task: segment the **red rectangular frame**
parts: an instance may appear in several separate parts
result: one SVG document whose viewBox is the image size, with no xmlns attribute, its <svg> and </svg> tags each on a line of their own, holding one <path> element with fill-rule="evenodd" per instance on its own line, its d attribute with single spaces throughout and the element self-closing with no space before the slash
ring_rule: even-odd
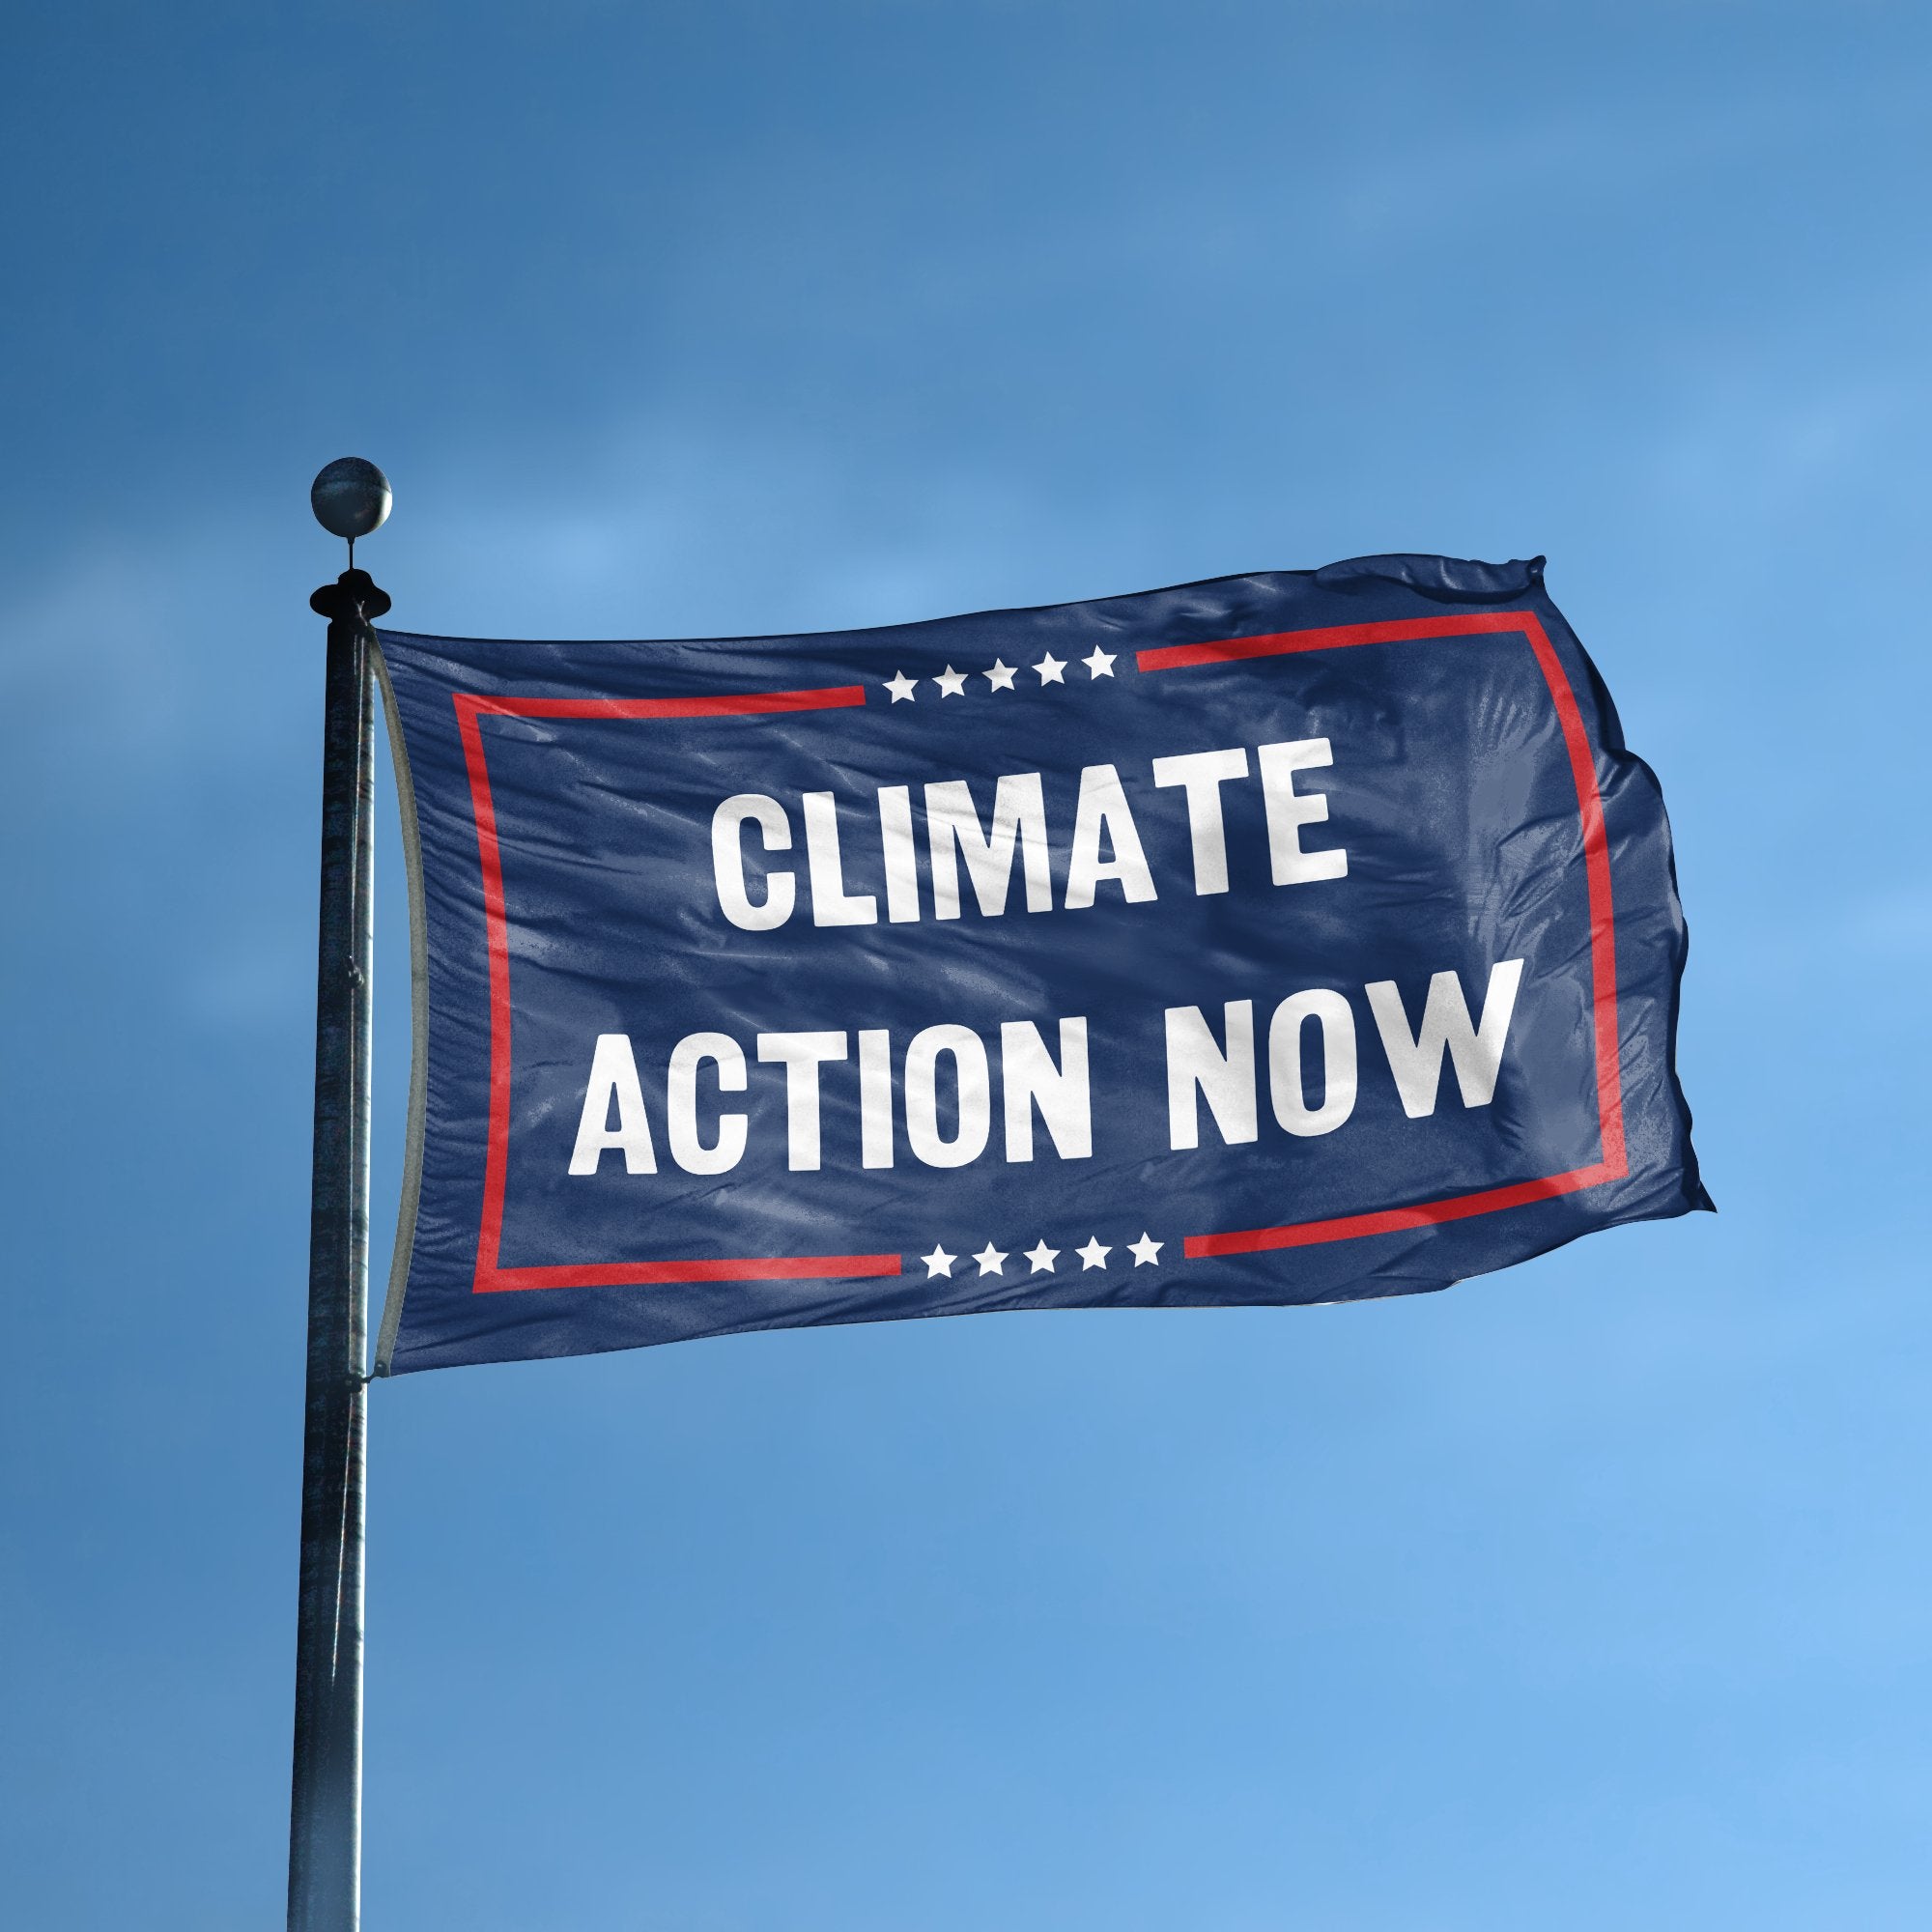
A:
<svg viewBox="0 0 1932 1932">
<path fill-rule="evenodd" d="M 1185 1236 L 1182 1252 L 1189 1260 L 1257 1252 L 1386 1234 L 1492 1212 L 1600 1185 L 1628 1173 L 1619 1066 L 1613 904 L 1606 836 L 1591 747 L 1570 683 L 1540 621 L 1532 612 L 1508 611 L 1330 627 L 1138 651 L 1135 666 L 1142 674 L 1325 649 L 1459 636 L 1518 632 L 1525 636 L 1552 696 L 1577 792 L 1590 916 L 1594 1034 L 1603 1158 L 1595 1163 L 1523 1182 L 1385 1210 L 1290 1225 Z M 473 1293 L 696 1282 L 898 1276 L 900 1254 L 709 1259 L 513 1267 L 499 1265 L 508 1152 L 511 1021 L 508 935 L 499 847 L 479 720 L 485 716 L 648 719 L 758 715 L 863 707 L 867 691 L 855 685 L 798 691 L 642 699 L 508 697 L 453 693 L 476 823 L 483 890 L 491 997 L 491 1083 L 483 1208 L 473 1283 Z"/>
</svg>

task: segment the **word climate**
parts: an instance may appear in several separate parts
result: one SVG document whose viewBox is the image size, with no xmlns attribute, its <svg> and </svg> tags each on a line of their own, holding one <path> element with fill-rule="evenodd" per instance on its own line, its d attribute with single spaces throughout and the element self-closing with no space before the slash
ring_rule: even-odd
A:
<svg viewBox="0 0 1932 1932">
<path fill-rule="evenodd" d="M 958 919 L 963 905 L 962 878 L 982 917 L 1001 917 L 1009 910 L 1016 859 L 1027 912 L 1092 908 L 1100 885 L 1112 882 L 1129 904 L 1154 900 L 1158 894 L 1121 773 L 1113 763 L 1084 767 L 1066 847 L 1058 908 L 1053 895 L 1054 855 L 1040 772 L 999 776 L 987 822 L 963 779 L 928 782 L 921 788 L 924 838 L 921 841 L 909 784 L 878 787 L 875 806 L 888 923 Z M 711 818 L 712 864 L 718 905 L 729 923 L 749 932 L 781 927 L 809 901 L 810 921 L 818 926 L 869 925 L 881 920 L 878 895 L 848 892 L 838 801 L 830 790 L 803 793 L 792 810 L 766 793 L 738 793 L 721 802 Z M 1259 781 L 1264 808 L 1272 881 L 1276 886 L 1346 877 L 1349 860 L 1344 849 L 1304 850 L 1301 833 L 1329 815 L 1324 795 L 1296 791 L 1295 774 L 1333 763 L 1327 738 L 1257 746 L 1203 751 L 1151 759 L 1151 784 L 1184 794 L 1190 833 L 1193 893 L 1203 895 L 1227 893 L 1230 881 L 1221 788 L 1231 783 Z M 803 830 L 805 892 L 796 867 L 770 864 L 771 855 L 792 852 Z M 923 842 L 930 895 L 922 895 L 919 861 Z"/>
</svg>

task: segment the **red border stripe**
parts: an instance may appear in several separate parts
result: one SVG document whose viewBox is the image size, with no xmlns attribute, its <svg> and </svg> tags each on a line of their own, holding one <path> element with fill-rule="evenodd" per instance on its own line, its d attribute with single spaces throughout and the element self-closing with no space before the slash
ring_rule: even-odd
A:
<svg viewBox="0 0 1932 1932">
<path fill-rule="evenodd" d="M 666 698 L 572 698 L 497 697 L 473 694 L 456 694 L 458 710 L 477 714 L 545 718 L 668 719 L 775 714 L 865 706 L 866 695 L 862 685 L 753 694 L 726 694 Z"/>
<path fill-rule="evenodd" d="M 901 1271 L 901 1257 L 895 1254 L 669 1261 L 534 1266 L 478 1271 L 473 1292 L 486 1293 L 559 1287 L 614 1287 L 672 1283 L 897 1276 Z"/>
<path fill-rule="evenodd" d="M 1286 1226 L 1184 1237 L 1183 1252 L 1190 1259 L 1249 1253 L 1329 1242 L 1398 1232 L 1483 1214 L 1591 1187 L 1622 1176 L 1623 1168 L 1599 1163 L 1551 1177 L 1405 1208 Z"/>
<path fill-rule="evenodd" d="M 1532 612 L 1468 612 L 1436 618 L 1397 620 L 1264 635 L 1184 645 L 1157 647 L 1136 652 L 1136 668 L 1144 672 L 1351 646 L 1474 634 L 1527 631 L 1532 626 L 1539 637 L 1542 628 Z"/>
<path fill-rule="evenodd" d="M 507 927 L 498 839 L 478 715 L 483 701 L 460 693 L 454 698 L 469 777 L 479 849 L 486 927 L 490 991 L 491 1068 L 483 1213 L 476 1261 L 477 1277 L 497 1269 L 506 1182 L 507 1138 L 510 1099 L 510 1039 L 511 1018 Z"/>
</svg>

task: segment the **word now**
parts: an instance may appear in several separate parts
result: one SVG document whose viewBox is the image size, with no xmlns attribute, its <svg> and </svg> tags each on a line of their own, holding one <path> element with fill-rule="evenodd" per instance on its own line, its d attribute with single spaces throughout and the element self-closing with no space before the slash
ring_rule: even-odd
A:
<svg viewBox="0 0 1932 1932">
<path fill-rule="evenodd" d="M 784 1067 L 787 1167 L 796 1172 L 822 1168 L 822 1070 L 856 1056 L 860 1166 L 890 1169 L 896 1159 L 900 1124 L 912 1156 L 929 1168 L 961 1168 L 987 1152 L 994 1130 L 992 1061 L 987 1042 L 969 1027 L 946 1023 L 915 1033 L 897 1055 L 885 1028 L 762 1033 L 755 1037 L 756 1062 Z M 1170 1148 L 1200 1148 L 1203 1105 L 1222 1144 L 1253 1143 L 1259 1135 L 1262 1066 L 1275 1122 L 1291 1135 L 1333 1133 L 1354 1113 L 1358 1092 L 1356 1027 L 1351 1002 L 1334 990 L 1312 988 L 1280 1001 L 1258 1037 L 1254 1001 L 1229 1001 L 1222 1009 L 1219 1038 L 1200 1006 L 1165 1009 L 1164 1038 Z M 1479 1020 L 1472 1017 L 1456 973 L 1432 976 L 1419 1025 L 1412 1027 L 1394 980 L 1371 982 L 1363 988 L 1405 1115 L 1416 1120 L 1435 1112 L 1446 1056 L 1465 1108 L 1490 1105 L 1498 1079 L 1523 963 L 1514 958 L 1492 968 Z M 1087 1159 L 1093 1152 L 1088 1021 L 1077 1015 L 1057 1020 L 1057 1053 L 1033 1021 L 1003 1023 L 997 1042 L 1004 1158 L 1031 1163 L 1037 1152 L 1036 1118 L 1059 1159 Z M 663 1118 L 670 1157 L 686 1173 L 714 1176 L 735 1169 L 748 1151 L 752 1120 L 743 1112 L 716 1111 L 708 1139 L 699 1118 L 699 1070 L 721 1095 L 748 1091 L 749 1060 L 740 1042 L 723 1032 L 699 1032 L 678 1040 L 665 1068 Z M 628 1175 L 658 1173 L 656 1140 L 631 1037 L 605 1033 L 596 1039 L 568 1173 L 594 1176 L 606 1151 L 620 1152 Z M 1305 1050 L 1311 1031 L 1320 1047 L 1319 1084 Z"/>
<path fill-rule="evenodd" d="M 926 782 L 922 796 L 933 919 L 960 918 L 962 867 L 983 917 L 1006 914 L 1017 855 L 1027 912 L 1054 910 L 1051 854 L 1041 773 L 1001 775 L 995 783 L 990 826 L 983 821 L 966 780 Z M 1130 904 L 1158 897 L 1119 768 L 1102 763 L 1082 769 L 1060 907 L 1091 909 L 1100 885 L 1112 882 Z M 714 810 L 711 832 L 714 878 L 720 909 L 731 923 L 747 931 L 775 930 L 792 918 L 799 899 L 797 874 L 788 868 L 765 868 L 761 897 L 753 898 L 746 862 L 746 828 L 756 827 L 765 854 L 793 850 L 793 820 L 779 799 L 749 791 L 724 799 Z M 1272 881 L 1276 886 L 1347 876 L 1348 855 L 1342 848 L 1304 851 L 1301 829 L 1327 819 L 1327 797 L 1295 791 L 1294 773 L 1333 763 L 1327 738 L 1259 745 L 1253 754 L 1264 804 Z M 1189 819 L 1194 893 L 1207 895 L 1230 890 L 1221 787 L 1250 777 L 1249 751 L 1239 747 L 1153 758 L 1153 786 L 1183 791 Z M 877 895 L 846 891 L 838 810 L 833 791 L 813 791 L 800 796 L 812 923 L 821 926 L 867 925 L 879 921 Z M 878 787 L 876 809 L 888 923 L 913 923 L 923 917 L 911 786 Z"/>
</svg>

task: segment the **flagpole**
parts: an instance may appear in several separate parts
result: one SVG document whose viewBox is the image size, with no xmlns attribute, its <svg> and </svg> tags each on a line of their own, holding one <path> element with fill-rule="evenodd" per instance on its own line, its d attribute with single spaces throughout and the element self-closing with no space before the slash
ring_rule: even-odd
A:
<svg viewBox="0 0 1932 1932">
<path fill-rule="evenodd" d="M 350 542 L 351 569 L 313 594 L 310 608 L 327 618 L 309 1289 L 288 1918 L 289 1932 L 355 1932 L 359 1918 L 372 938 L 374 620 L 389 610 L 389 598 L 354 562 L 354 542 L 386 518 L 390 491 L 381 471 L 357 459 L 342 459 L 317 476 L 311 498 L 319 522 Z"/>
</svg>

